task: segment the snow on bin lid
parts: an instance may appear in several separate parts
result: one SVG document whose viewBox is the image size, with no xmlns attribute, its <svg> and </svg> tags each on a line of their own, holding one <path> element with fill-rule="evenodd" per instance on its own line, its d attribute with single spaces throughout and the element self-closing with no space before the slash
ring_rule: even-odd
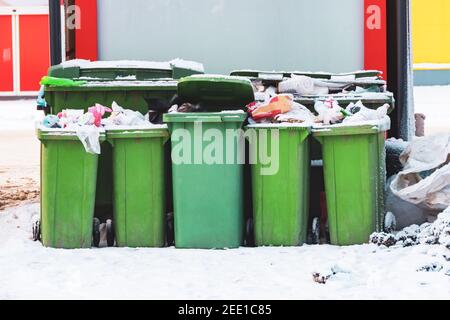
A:
<svg viewBox="0 0 450 320">
<path fill-rule="evenodd" d="M 346 77 L 353 76 L 357 79 L 362 78 L 377 78 L 382 75 L 382 72 L 377 70 L 360 70 L 352 72 L 344 73 L 333 73 L 321 71 L 316 72 L 308 71 L 266 71 L 247 69 L 242 70 L 236 70 L 231 72 L 231 76 L 240 76 L 254 78 L 258 78 L 262 79 L 271 75 L 274 77 L 277 75 L 281 75 L 286 78 L 291 77 L 292 74 L 298 75 L 302 75 L 317 78 L 330 79 L 334 78 L 335 80 Z"/>
<path fill-rule="evenodd" d="M 391 127 L 391 120 L 389 116 L 382 118 L 384 119 L 357 122 L 347 123 L 342 123 L 330 125 L 318 124 L 313 125 L 313 131 L 316 136 L 320 136 L 333 135 L 333 133 L 338 133 L 345 132 L 348 134 L 356 134 L 367 133 L 367 131 L 374 131 L 378 132 L 389 131 Z M 347 130 L 352 130 L 352 132 L 348 132 Z"/>
<path fill-rule="evenodd" d="M 178 95 L 183 101 L 195 104 L 201 104 L 203 108 L 208 110 L 215 109 L 227 110 L 232 109 L 241 109 L 255 100 L 254 93 L 251 83 L 247 78 L 219 75 L 206 75 L 195 75 L 183 78 L 178 82 Z"/>
<path fill-rule="evenodd" d="M 128 68 L 137 69 L 149 69 L 166 70 L 170 70 L 174 67 L 180 68 L 187 69 L 199 72 L 204 72 L 204 68 L 202 64 L 197 62 L 191 61 L 186 61 L 178 58 L 171 61 L 167 62 L 142 61 L 138 60 L 128 60 L 106 61 L 93 61 L 81 59 L 70 60 L 60 64 L 63 68 L 76 67 L 84 69 L 130 69 Z"/>
</svg>

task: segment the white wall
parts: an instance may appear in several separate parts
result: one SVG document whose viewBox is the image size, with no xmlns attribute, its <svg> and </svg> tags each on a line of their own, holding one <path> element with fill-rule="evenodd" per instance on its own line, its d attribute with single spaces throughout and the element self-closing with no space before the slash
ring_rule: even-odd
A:
<svg viewBox="0 0 450 320">
<path fill-rule="evenodd" d="M 343 72 L 363 68 L 363 0 L 126 0 L 97 0 L 99 11 L 99 55 L 101 60 L 127 59 L 166 60 L 177 57 L 203 62 L 207 72 L 227 73 L 231 70 L 245 68 L 271 70 L 305 70 Z"/>
</svg>

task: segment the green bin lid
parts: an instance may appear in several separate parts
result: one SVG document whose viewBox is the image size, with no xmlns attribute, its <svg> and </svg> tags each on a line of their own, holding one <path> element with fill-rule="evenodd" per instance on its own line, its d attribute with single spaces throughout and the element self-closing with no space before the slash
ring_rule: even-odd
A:
<svg viewBox="0 0 450 320">
<path fill-rule="evenodd" d="M 340 136 L 362 135 L 367 134 L 377 134 L 381 132 L 389 131 L 391 127 L 391 120 L 387 118 L 382 120 L 371 121 L 360 123 L 344 123 L 333 125 L 315 125 L 312 130 L 314 137 Z"/>
<path fill-rule="evenodd" d="M 314 78 L 325 79 L 330 79 L 333 77 L 345 76 L 349 76 L 354 75 L 356 79 L 370 77 L 381 77 L 382 72 L 377 70 L 365 70 L 353 72 L 345 73 L 314 72 L 294 71 L 271 71 L 249 70 L 238 70 L 230 72 L 232 76 L 238 76 L 251 78 L 255 79 L 270 80 L 282 80 L 282 78 L 290 78 L 292 74 L 306 76 Z"/>
<path fill-rule="evenodd" d="M 168 79 L 177 79 L 190 75 L 203 73 L 203 66 L 197 62 L 184 61 L 180 59 L 176 59 L 169 62 L 133 61 L 97 61 L 93 62 L 86 60 L 72 60 L 49 68 L 48 75 L 52 77 L 71 79 L 78 79 L 92 81 L 108 81 L 115 80 L 122 81 Z"/>
<path fill-rule="evenodd" d="M 42 141 L 79 141 L 79 139 L 75 130 L 61 129 L 39 128 L 36 129 L 36 134 L 39 140 Z M 100 136 L 100 142 L 102 142 L 106 140 L 106 138 L 105 131 L 101 129 Z"/>
<path fill-rule="evenodd" d="M 240 77 L 211 75 L 196 75 L 183 78 L 178 82 L 178 96 L 182 101 L 197 104 L 201 104 L 204 109 L 219 109 L 223 110 L 230 109 L 242 109 L 247 105 L 255 100 L 253 88 L 251 83 L 248 79 Z"/>
<path fill-rule="evenodd" d="M 186 113 L 169 113 L 163 115 L 163 121 L 166 123 L 173 123 L 180 122 L 184 123 L 197 122 L 211 123 L 234 122 L 244 122 L 247 117 L 247 113 L 240 111 L 234 112 L 208 112 Z"/>
<path fill-rule="evenodd" d="M 154 125 L 150 127 L 132 127 L 134 126 L 124 127 L 119 126 L 115 127 L 105 127 L 106 131 L 107 138 L 108 140 L 115 139 L 123 139 L 146 138 L 168 138 L 169 134 L 168 129 L 166 125 Z"/>
</svg>

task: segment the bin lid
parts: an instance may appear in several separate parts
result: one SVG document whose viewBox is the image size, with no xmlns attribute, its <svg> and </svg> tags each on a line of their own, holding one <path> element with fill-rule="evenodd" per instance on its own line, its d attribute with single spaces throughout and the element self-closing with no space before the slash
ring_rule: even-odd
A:
<svg viewBox="0 0 450 320">
<path fill-rule="evenodd" d="M 385 117 L 384 119 L 379 120 L 367 121 L 359 123 L 358 122 L 352 123 L 344 123 L 332 125 L 314 125 L 312 130 L 314 137 L 339 136 L 350 135 L 373 134 L 389 131 L 391 127 L 391 121 L 389 117 Z"/>
<path fill-rule="evenodd" d="M 90 81 L 74 86 L 48 85 L 45 90 L 48 91 L 117 91 L 163 91 L 176 92 L 177 88 L 177 81 L 173 80 L 161 80 L 157 81 Z"/>
<path fill-rule="evenodd" d="M 167 125 L 150 125 L 148 126 L 117 126 L 105 127 L 107 139 L 122 139 L 145 138 L 168 138 L 169 134 Z"/>
<path fill-rule="evenodd" d="M 360 101 L 367 107 L 375 106 L 378 107 L 384 104 L 389 104 L 390 106 L 388 113 L 391 113 L 395 108 L 395 100 L 392 92 L 384 92 L 382 93 L 369 93 L 347 94 L 340 94 L 317 96 L 294 96 L 294 101 L 303 105 L 307 106 L 314 105 L 316 101 L 324 101 L 328 99 L 332 98 L 338 102 L 341 106 L 345 108 L 348 104 L 352 103 L 356 103 Z"/>
<path fill-rule="evenodd" d="M 129 61 L 125 60 L 119 61 L 93 61 L 77 59 L 71 60 L 49 68 L 48 75 L 54 77 L 70 79 L 75 79 L 91 81 L 109 81 L 113 80 L 122 81 L 150 80 L 165 79 L 176 79 L 195 74 L 200 74 L 204 73 L 203 65 L 196 62 L 177 59 L 167 62 L 137 61 Z"/>
<path fill-rule="evenodd" d="M 305 131 L 309 133 L 313 130 L 312 129 L 313 124 L 301 123 L 291 123 L 285 122 L 287 123 L 263 123 L 251 124 L 246 126 L 246 129 L 253 129 L 260 130 L 267 129 L 290 130 Z"/>
<path fill-rule="evenodd" d="M 205 110 L 219 109 L 224 110 L 230 109 L 231 110 L 242 109 L 247 105 L 255 100 L 254 91 L 251 83 L 248 79 L 240 77 L 217 75 L 196 75 L 183 78 L 178 82 L 178 96 L 182 101 L 194 104 L 201 104 Z"/>
<path fill-rule="evenodd" d="M 58 140 L 59 141 L 80 141 L 75 130 L 65 129 L 59 129 L 47 128 L 42 126 L 36 127 L 36 134 L 39 140 L 42 141 Z M 106 140 L 105 130 L 100 129 L 100 143 Z"/>
<path fill-rule="evenodd" d="M 376 77 L 377 78 L 381 77 L 382 72 L 377 70 L 364 70 L 347 73 L 338 73 L 318 72 L 296 71 L 272 71 L 250 70 L 236 70 L 231 72 L 231 76 L 238 76 L 264 80 L 281 80 L 284 78 L 290 78 L 292 74 L 299 75 L 307 76 L 312 78 L 325 79 L 331 80 L 333 78 L 337 79 L 341 77 L 355 76 L 355 79 Z"/>
<path fill-rule="evenodd" d="M 182 122 L 184 123 L 189 122 L 219 123 L 226 122 L 243 122 L 247 119 L 247 114 L 242 111 L 237 111 L 233 112 L 229 111 L 223 112 L 207 112 L 187 113 L 183 113 L 179 112 L 164 114 L 163 117 L 163 121 L 167 123 L 171 123 Z"/>
</svg>

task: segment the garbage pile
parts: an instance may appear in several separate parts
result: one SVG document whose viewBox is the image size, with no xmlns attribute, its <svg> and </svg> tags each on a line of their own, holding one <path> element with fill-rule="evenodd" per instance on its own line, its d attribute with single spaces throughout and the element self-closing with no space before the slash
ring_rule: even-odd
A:
<svg viewBox="0 0 450 320">
<path fill-rule="evenodd" d="M 345 109 L 339 105 L 338 101 L 331 97 L 323 101 L 319 100 L 315 102 L 314 109 L 318 115 L 313 114 L 308 108 L 296 102 L 292 94 L 280 94 L 274 96 L 263 102 L 254 102 L 248 105 L 247 109 L 250 116 L 249 120 L 250 124 L 273 123 L 295 123 L 332 125 L 337 124 L 350 124 L 381 120 L 387 117 L 390 107 L 387 103 L 375 110 L 367 108 L 360 100 L 356 103 L 350 103 Z"/>
<path fill-rule="evenodd" d="M 41 124 L 41 129 L 46 130 L 50 130 L 54 129 L 67 132 L 75 132 L 85 148 L 86 152 L 94 154 L 101 154 L 100 141 L 100 133 L 106 128 L 114 127 L 117 129 L 129 127 L 149 127 L 153 126 L 148 118 L 148 114 L 144 116 L 140 112 L 131 110 L 125 109 L 120 106 L 114 101 L 111 107 L 106 107 L 100 104 L 90 107 L 86 113 L 82 110 L 74 109 L 66 109 L 56 115 L 47 115 L 43 120 Z M 104 119 L 105 114 L 110 116 Z"/>
</svg>

